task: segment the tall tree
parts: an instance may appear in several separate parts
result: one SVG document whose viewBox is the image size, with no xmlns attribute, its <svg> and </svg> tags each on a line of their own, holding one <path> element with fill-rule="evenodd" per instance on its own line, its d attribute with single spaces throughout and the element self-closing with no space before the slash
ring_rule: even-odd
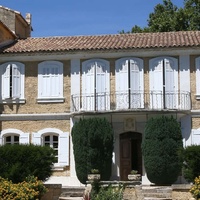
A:
<svg viewBox="0 0 200 200">
<path fill-rule="evenodd" d="M 163 0 L 163 4 L 157 4 L 154 8 L 154 12 L 153 12 L 149 14 L 149 19 L 147 19 L 148 25 L 148 26 L 143 28 L 138 26 L 139 25 L 134 25 L 132 29 L 131 28 L 131 33 L 152 32 L 160 32 L 179 31 L 200 30 L 200 1 L 198 0 L 184 0 L 184 7 L 179 9 L 176 5 L 175 6 L 171 0 Z M 123 33 L 125 32 L 121 32 L 119 33 Z"/>
</svg>

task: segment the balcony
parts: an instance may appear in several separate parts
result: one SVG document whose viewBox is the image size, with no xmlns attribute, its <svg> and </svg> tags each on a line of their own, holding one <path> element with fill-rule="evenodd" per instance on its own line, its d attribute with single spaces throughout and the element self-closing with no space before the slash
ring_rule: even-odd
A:
<svg viewBox="0 0 200 200">
<path fill-rule="evenodd" d="M 139 91 L 137 92 L 123 91 L 125 92 L 105 93 L 88 94 L 76 95 L 71 95 L 72 107 L 72 112 L 79 112 L 83 111 L 88 112 L 96 111 L 101 112 L 111 111 L 130 110 L 150 110 L 154 111 L 165 110 L 176 110 L 183 111 L 190 110 L 191 105 L 190 102 L 190 93 L 182 91 L 176 92 L 166 92 L 164 95 L 162 91 L 157 91 L 143 92 Z"/>
</svg>

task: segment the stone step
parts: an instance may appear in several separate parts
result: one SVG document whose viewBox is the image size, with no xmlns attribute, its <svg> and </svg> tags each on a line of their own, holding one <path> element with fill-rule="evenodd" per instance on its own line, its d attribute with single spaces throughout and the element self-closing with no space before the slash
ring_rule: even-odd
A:
<svg viewBox="0 0 200 200">
<path fill-rule="evenodd" d="M 162 198 L 171 198 L 171 193 L 145 193 L 147 192 L 143 193 L 144 197 L 149 197 Z"/>
<path fill-rule="evenodd" d="M 80 197 L 82 198 L 84 194 L 85 188 L 86 187 L 63 187 L 62 190 L 60 197 L 60 198 L 63 197 L 67 197 L 65 198 L 70 197 L 78 197 L 76 198 Z"/>
<path fill-rule="evenodd" d="M 83 197 L 59 197 L 59 200 L 83 200 Z"/>
<path fill-rule="evenodd" d="M 172 200 L 172 198 L 163 198 L 149 197 L 144 197 L 144 200 Z"/>
</svg>

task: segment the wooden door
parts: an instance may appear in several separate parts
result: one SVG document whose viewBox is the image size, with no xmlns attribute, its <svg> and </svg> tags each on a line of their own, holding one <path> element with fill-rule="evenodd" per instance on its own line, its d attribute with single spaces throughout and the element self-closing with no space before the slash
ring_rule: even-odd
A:
<svg viewBox="0 0 200 200">
<path fill-rule="evenodd" d="M 129 180 L 128 179 L 128 174 L 130 174 L 130 171 L 133 170 L 137 170 L 141 175 L 142 173 L 142 153 L 141 148 L 142 136 L 140 133 L 128 132 L 127 133 L 121 134 L 120 137 L 120 180 L 123 181 Z"/>
<path fill-rule="evenodd" d="M 130 173 L 131 169 L 131 140 L 126 139 L 122 139 L 120 142 L 120 180 L 124 180 L 122 181 L 128 180 L 128 174 Z"/>
</svg>

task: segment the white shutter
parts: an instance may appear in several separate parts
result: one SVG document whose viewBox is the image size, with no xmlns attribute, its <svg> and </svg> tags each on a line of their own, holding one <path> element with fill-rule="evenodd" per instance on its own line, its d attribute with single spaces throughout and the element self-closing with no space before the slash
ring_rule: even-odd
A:
<svg viewBox="0 0 200 200">
<path fill-rule="evenodd" d="M 36 133 L 32 133 L 32 143 L 35 145 L 42 145 L 42 139 L 40 134 Z"/>
<path fill-rule="evenodd" d="M 192 136 L 191 145 L 200 145 L 200 130 L 196 129 L 198 130 L 194 129 L 192 129 Z"/>
<path fill-rule="evenodd" d="M 67 132 L 63 132 L 65 133 L 60 133 L 59 136 L 59 143 L 58 158 L 58 164 L 61 166 L 69 165 L 69 133 Z"/>
<path fill-rule="evenodd" d="M 53 66 L 50 66 L 50 88 L 49 86 L 50 90 L 50 94 L 52 94 L 49 96 L 55 97 L 59 97 L 60 95 L 60 91 L 59 87 L 60 89 L 59 80 L 59 67 L 55 65 L 51 65 Z"/>
<path fill-rule="evenodd" d="M 116 79 L 116 108 L 119 109 L 127 109 L 128 107 L 128 60 L 118 60 L 116 63 L 116 73 L 115 71 Z"/>
<path fill-rule="evenodd" d="M 83 76 L 82 85 L 82 109 L 85 110 L 94 110 L 94 88 L 95 84 L 94 80 L 95 64 L 94 62 L 85 62 L 87 63 L 83 63 L 83 67 L 82 71 Z"/>
<path fill-rule="evenodd" d="M 24 134 L 20 134 L 19 141 L 20 144 L 29 144 L 29 133 L 22 133 Z"/>
<path fill-rule="evenodd" d="M 3 69 L 2 80 L 2 95 L 3 99 L 10 98 L 10 71 L 12 66 L 10 65 L 12 64 L 7 64 L 9 65 L 5 65 Z"/>
<path fill-rule="evenodd" d="M 3 145 L 3 139 L 0 133 L 0 146 Z"/>
<path fill-rule="evenodd" d="M 159 109 L 163 108 L 163 59 L 153 59 L 151 60 L 150 61 L 150 102 L 151 108 Z"/>
<path fill-rule="evenodd" d="M 139 66 L 142 64 L 140 62 L 136 60 L 130 59 L 130 77 L 131 101 L 131 108 L 143 108 L 144 106 L 144 98 L 143 77 L 143 66 Z"/>
<path fill-rule="evenodd" d="M 21 94 L 21 81 L 20 77 L 21 79 L 20 70 L 20 66 L 15 65 L 17 64 L 12 64 L 12 97 L 15 98 L 20 98 Z"/>
<path fill-rule="evenodd" d="M 165 104 L 167 108 L 171 109 L 178 108 L 178 75 L 177 64 L 177 60 L 173 59 L 175 60 L 170 59 L 166 59 L 164 60 L 165 62 Z"/>
</svg>

